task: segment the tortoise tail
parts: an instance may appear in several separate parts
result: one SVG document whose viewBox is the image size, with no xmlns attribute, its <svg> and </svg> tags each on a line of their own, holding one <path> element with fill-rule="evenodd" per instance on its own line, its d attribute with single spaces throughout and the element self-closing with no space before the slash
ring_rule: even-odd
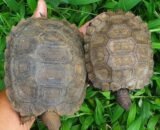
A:
<svg viewBox="0 0 160 130">
<path fill-rule="evenodd" d="M 131 105 L 131 98 L 130 100 L 128 89 L 121 89 L 117 91 L 117 96 L 116 94 L 117 98 L 117 102 L 126 110 L 130 110 L 129 109 Z"/>
</svg>

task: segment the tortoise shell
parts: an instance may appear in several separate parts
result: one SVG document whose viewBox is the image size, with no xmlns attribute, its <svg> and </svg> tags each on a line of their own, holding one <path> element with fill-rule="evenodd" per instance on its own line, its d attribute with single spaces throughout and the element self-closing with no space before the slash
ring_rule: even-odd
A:
<svg viewBox="0 0 160 130">
<path fill-rule="evenodd" d="M 88 77 L 95 87 L 105 90 L 109 90 L 116 91 L 121 89 L 126 88 L 130 90 L 136 89 L 140 89 L 149 83 L 149 80 L 152 75 L 153 71 L 153 55 L 151 47 L 150 34 L 147 27 L 146 23 L 143 22 L 140 17 L 136 16 L 130 12 L 126 13 L 122 11 L 112 12 L 110 11 L 102 13 L 93 19 L 90 24 L 87 30 L 85 38 L 85 51 L 86 53 L 85 58 L 86 62 L 86 66 L 88 73 Z"/>
<path fill-rule="evenodd" d="M 85 94 L 85 85 L 86 73 L 84 59 L 84 52 L 82 46 L 83 41 L 79 33 L 77 28 L 65 21 L 54 20 L 41 18 L 39 19 L 29 18 L 25 20 L 22 20 L 17 26 L 13 28 L 8 38 L 7 43 L 7 47 L 5 53 L 6 58 L 5 71 L 6 72 L 5 79 L 5 83 L 7 87 L 7 95 L 13 106 L 16 111 L 20 113 L 21 116 L 37 116 L 41 114 L 46 111 L 53 111 L 60 115 L 65 115 L 72 114 L 77 111 L 79 107 L 83 101 Z"/>
</svg>

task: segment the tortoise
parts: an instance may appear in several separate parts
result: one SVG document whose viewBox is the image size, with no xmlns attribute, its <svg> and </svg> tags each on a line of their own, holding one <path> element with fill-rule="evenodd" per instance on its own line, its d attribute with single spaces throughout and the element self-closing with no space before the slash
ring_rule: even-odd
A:
<svg viewBox="0 0 160 130">
<path fill-rule="evenodd" d="M 58 130 L 60 125 L 59 116 L 64 115 L 68 115 L 72 114 L 77 111 L 82 103 L 85 96 L 85 88 L 86 72 L 84 58 L 84 51 L 82 46 L 83 42 L 83 39 L 77 28 L 73 25 L 66 21 L 62 20 L 42 18 L 36 18 L 32 17 L 25 20 L 20 21 L 16 27 L 13 27 L 7 39 L 7 46 L 5 52 L 6 61 L 5 64 L 5 82 L 7 89 L 7 95 L 13 107 L 20 115 L 22 123 L 24 123 L 30 119 L 30 118 L 35 117 L 42 115 L 42 119 L 47 126 L 48 126 L 49 130 Z"/>
<path fill-rule="evenodd" d="M 91 21 L 88 26 L 86 31 L 85 42 L 84 49 L 85 47 L 85 55 L 86 67 L 88 74 L 88 78 L 93 84 L 94 87 L 104 90 L 110 90 L 116 93 L 117 101 L 122 107 L 128 110 L 131 104 L 131 100 L 129 97 L 129 90 L 141 89 L 148 84 L 153 72 L 153 54 L 151 46 L 150 33 L 147 28 L 147 24 L 143 22 L 141 18 L 137 16 L 130 12 L 116 11 L 117 12 L 107 11 L 109 12 L 104 12 L 100 14 Z"/>
</svg>

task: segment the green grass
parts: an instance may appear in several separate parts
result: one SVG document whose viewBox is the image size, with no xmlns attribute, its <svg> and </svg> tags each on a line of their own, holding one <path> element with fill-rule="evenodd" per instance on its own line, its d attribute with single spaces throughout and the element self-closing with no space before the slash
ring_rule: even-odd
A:
<svg viewBox="0 0 160 130">
<path fill-rule="evenodd" d="M 75 23 L 79 27 L 89 20 L 93 18 L 100 13 L 104 11 L 121 9 L 125 11 L 130 11 L 139 16 L 147 23 L 152 36 L 152 46 L 154 50 L 154 74 L 151 80 L 150 85 L 141 90 L 136 90 L 130 93 L 131 98 L 133 103 L 130 110 L 126 111 L 117 104 L 115 100 L 114 94 L 108 91 L 102 92 L 93 88 L 92 86 L 88 87 L 86 97 L 84 102 L 79 111 L 75 115 L 69 116 L 65 116 L 61 118 L 62 124 L 61 130 L 160 130 L 160 0 L 47 0 L 48 10 L 48 14 L 49 18 L 54 17 L 60 19 L 67 19 L 71 23 Z M 36 6 L 36 0 L 0 0 L 0 89 L 4 89 L 4 68 L 3 70 L 4 62 L 4 52 L 6 44 L 6 37 L 10 31 L 12 26 L 17 24 L 22 18 L 26 18 L 31 16 Z M 40 120 L 37 120 L 31 130 L 47 130 Z"/>
</svg>

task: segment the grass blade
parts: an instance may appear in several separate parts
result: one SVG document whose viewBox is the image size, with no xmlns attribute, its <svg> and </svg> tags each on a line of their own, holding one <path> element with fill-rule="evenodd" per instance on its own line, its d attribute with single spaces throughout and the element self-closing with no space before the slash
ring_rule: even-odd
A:
<svg viewBox="0 0 160 130">
<path fill-rule="evenodd" d="M 160 43 L 156 42 L 153 42 L 152 44 L 152 48 L 155 49 L 160 49 Z"/>
<path fill-rule="evenodd" d="M 94 120 L 92 116 L 88 116 L 88 118 L 87 116 L 83 123 L 81 129 L 82 130 L 87 130 L 89 126 L 93 123 Z"/>
<path fill-rule="evenodd" d="M 96 124 L 99 125 L 105 122 L 104 119 L 103 112 L 104 114 L 104 109 L 100 101 L 96 98 L 96 103 L 95 116 L 94 114 Z"/>
<path fill-rule="evenodd" d="M 159 115 L 155 115 L 157 116 L 154 116 L 151 118 L 150 119 L 147 126 L 148 130 L 155 130 L 155 127 L 159 120 L 160 116 Z"/>
<path fill-rule="evenodd" d="M 69 0 L 69 3 L 75 5 L 84 5 L 93 3 L 101 1 L 99 0 Z"/>
<path fill-rule="evenodd" d="M 137 104 L 133 103 L 130 109 L 127 121 L 127 126 L 128 126 L 135 120 L 136 114 L 136 105 Z"/>
<path fill-rule="evenodd" d="M 6 5 L 12 10 L 16 12 L 20 9 L 18 8 L 19 6 L 18 2 L 16 2 L 16 0 L 3 0 Z"/>
<path fill-rule="evenodd" d="M 123 114 L 124 110 L 123 108 L 118 105 L 115 107 L 114 106 L 113 115 L 112 117 L 111 115 L 112 123 L 113 123 L 118 120 L 121 115 Z"/>
<path fill-rule="evenodd" d="M 123 9 L 124 11 L 128 11 L 134 7 L 139 3 L 142 1 L 140 0 L 119 0 L 119 2 L 117 6 L 119 9 Z"/>
<path fill-rule="evenodd" d="M 36 8 L 36 4 L 37 4 L 36 0 L 27 0 L 27 3 L 32 12 L 34 12 L 35 8 Z"/>
<path fill-rule="evenodd" d="M 148 22 L 148 25 L 149 29 L 159 28 L 160 26 L 160 17 L 159 19 L 155 19 Z"/>
<path fill-rule="evenodd" d="M 142 118 L 140 117 L 138 118 L 129 126 L 127 130 L 140 130 L 141 125 L 142 121 Z"/>
</svg>

